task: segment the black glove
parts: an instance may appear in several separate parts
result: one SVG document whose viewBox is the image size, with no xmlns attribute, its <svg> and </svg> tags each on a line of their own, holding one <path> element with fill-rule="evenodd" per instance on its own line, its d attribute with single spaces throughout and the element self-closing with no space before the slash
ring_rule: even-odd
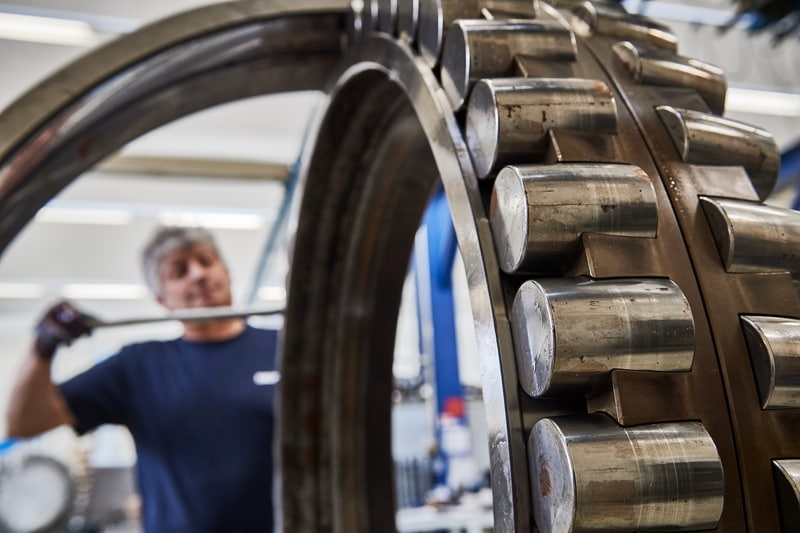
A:
<svg viewBox="0 0 800 533">
<path fill-rule="evenodd" d="M 63 301 L 50 308 L 45 314 L 35 328 L 36 336 L 35 346 L 39 355 L 45 359 L 51 360 L 55 354 L 57 348 L 60 344 L 68 345 L 77 338 L 83 335 L 90 334 L 92 329 L 91 325 L 92 317 L 79 311 L 69 302 Z"/>
</svg>

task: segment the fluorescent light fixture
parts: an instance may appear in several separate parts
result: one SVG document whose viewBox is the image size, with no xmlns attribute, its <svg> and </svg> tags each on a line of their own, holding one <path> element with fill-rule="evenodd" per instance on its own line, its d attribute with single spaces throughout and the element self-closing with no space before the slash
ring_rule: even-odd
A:
<svg viewBox="0 0 800 533">
<path fill-rule="evenodd" d="M 120 209 L 65 207 L 45 206 L 38 211 L 35 218 L 36 222 L 51 223 L 81 224 L 96 225 L 125 225 L 130 224 L 133 220 L 133 215 L 129 210 Z"/>
<path fill-rule="evenodd" d="M 201 227 L 219 229 L 255 230 L 264 227 L 266 222 L 264 217 L 256 214 L 242 213 L 208 212 L 170 211 L 163 211 L 158 216 L 159 222 L 164 225 L 188 227 Z"/>
<path fill-rule="evenodd" d="M 46 293 L 46 289 L 44 285 L 35 283 L 13 282 L 0 282 L 0 299 L 41 299 Z"/>
<path fill-rule="evenodd" d="M 277 301 L 281 302 L 286 300 L 286 291 L 284 287 L 278 286 L 263 286 L 258 289 L 257 293 L 258 299 L 265 301 Z"/>
<path fill-rule="evenodd" d="M 99 43 L 98 35 L 89 23 L 79 20 L 28 15 L 12 13 L 0 13 L 0 38 L 7 39 L 52 44 L 85 47 L 92 47 Z"/>
<path fill-rule="evenodd" d="M 726 112 L 738 112 L 789 117 L 800 117 L 800 94 L 765 90 L 759 90 L 739 88 L 728 88 L 726 103 Z"/>
<path fill-rule="evenodd" d="M 63 286 L 61 290 L 61 296 L 68 299 L 79 300 L 84 299 L 107 300 L 135 300 L 144 299 L 148 297 L 150 293 L 144 285 L 138 284 L 89 283 L 72 283 Z"/>
</svg>

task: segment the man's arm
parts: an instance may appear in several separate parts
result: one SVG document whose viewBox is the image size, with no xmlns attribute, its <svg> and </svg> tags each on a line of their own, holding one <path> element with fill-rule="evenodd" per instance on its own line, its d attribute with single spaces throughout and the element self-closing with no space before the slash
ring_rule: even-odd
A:
<svg viewBox="0 0 800 533">
<path fill-rule="evenodd" d="M 75 420 L 58 388 L 51 380 L 51 361 L 41 356 L 33 346 L 29 355 L 24 362 L 16 382 L 13 388 L 6 419 L 8 436 L 14 438 L 31 437 L 64 424 L 74 424 Z"/>
<path fill-rule="evenodd" d="M 59 345 L 71 343 L 75 339 L 91 331 L 87 324 L 86 317 L 67 302 L 62 302 L 49 309 L 36 327 L 36 339 L 31 348 L 29 355 L 24 362 L 12 391 L 7 414 L 7 431 L 9 437 L 30 437 L 64 424 L 74 424 L 76 420 L 57 387 L 51 380 L 51 372 L 52 360 Z"/>
</svg>

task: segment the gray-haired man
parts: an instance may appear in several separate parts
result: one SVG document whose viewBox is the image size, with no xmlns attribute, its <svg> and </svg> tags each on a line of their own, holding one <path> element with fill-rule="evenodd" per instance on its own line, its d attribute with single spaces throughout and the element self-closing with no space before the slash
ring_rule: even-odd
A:
<svg viewBox="0 0 800 533">
<path fill-rule="evenodd" d="M 253 377 L 275 369 L 275 332 L 249 327 L 241 317 L 185 323 L 182 337 L 169 341 L 151 341 L 126 346 L 117 354 L 58 386 L 50 380 L 51 362 L 58 346 L 90 332 L 84 316 L 66 301 L 50 309 L 36 327 L 36 338 L 13 391 L 7 419 L 9 437 L 29 437 L 63 424 L 72 425 L 80 435 L 106 423 L 127 425 L 136 443 L 138 484 L 142 499 L 143 526 L 146 532 L 272 531 L 273 524 L 272 501 L 272 454 L 274 387 Z M 203 229 L 161 228 L 144 250 L 142 261 L 145 278 L 159 303 L 169 310 L 232 305 L 230 274 L 210 234 Z"/>
</svg>

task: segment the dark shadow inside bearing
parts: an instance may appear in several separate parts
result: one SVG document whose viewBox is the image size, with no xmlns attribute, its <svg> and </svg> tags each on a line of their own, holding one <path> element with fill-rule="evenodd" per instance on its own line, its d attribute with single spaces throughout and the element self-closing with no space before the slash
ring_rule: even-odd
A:
<svg viewBox="0 0 800 533">
<path fill-rule="evenodd" d="M 335 92 L 319 130 L 314 150 L 309 159 L 296 237 L 289 288 L 283 355 L 281 417 L 283 421 L 281 441 L 284 523 L 287 530 L 394 531 L 391 436 L 392 367 L 398 309 L 414 238 L 429 199 L 438 185 L 438 173 L 427 139 L 403 90 L 381 70 L 367 70 L 353 76 Z"/>
</svg>

